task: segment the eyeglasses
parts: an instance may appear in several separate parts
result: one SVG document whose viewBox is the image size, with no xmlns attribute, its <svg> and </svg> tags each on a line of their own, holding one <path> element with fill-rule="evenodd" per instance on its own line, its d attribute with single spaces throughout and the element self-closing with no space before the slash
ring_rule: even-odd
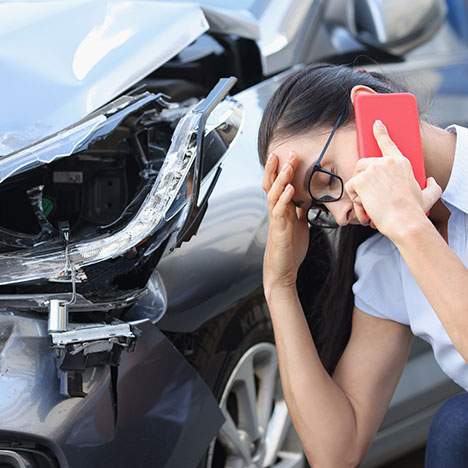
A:
<svg viewBox="0 0 468 468">
<path fill-rule="evenodd" d="M 309 208 L 307 213 L 307 217 L 309 224 L 318 227 L 328 229 L 336 229 L 340 226 L 336 222 L 333 216 L 329 211 L 325 211 L 321 209 Z"/>
<path fill-rule="evenodd" d="M 345 119 L 347 113 L 345 109 L 339 116 L 335 122 L 329 136 L 314 165 L 307 184 L 309 194 L 312 200 L 307 213 L 307 217 L 310 223 L 325 228 L 338 228 L 338 225 L 329 211 L 323 203 L 338 201 L 342 197 L 344 189 L 344 184 L 341 177 L 323 168 L 320 164 L 336 130 Z"/>
</svg>

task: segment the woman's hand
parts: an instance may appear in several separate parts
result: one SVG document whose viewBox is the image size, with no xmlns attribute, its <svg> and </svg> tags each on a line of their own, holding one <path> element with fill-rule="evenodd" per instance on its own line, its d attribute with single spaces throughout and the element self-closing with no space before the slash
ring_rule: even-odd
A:
<svg viewBox="0 0 468 468">
<path fill-rule="evenodd" d="M 263 189 L 267 192 L 269 221 L 268 238 L 264 255 L 263 270 L 263 283 L 266 296 L 272 288 L 290 288 L 296 286 L 297 272 L 307 252 L 309 241 L 309 229 L 305 209 L 296 207 L 292 201 L 294 193 L 294 187 L 289 183 L 293 178 L 294 172 L 297 168 L 298 160 L 291 151 L 289 161 L 283 165 L 282 171 L 278 174 L 279 159 L 273 152 L 266 163 L 263 184 Z"/>
<path fill-rule="evenodd" d="M 361 158 L 356 164 L 353 176 L 345 183 L 345 189 L 354 204 L 354 210 L 360 222 L 365 224 L 371 219 L 374 226 L 383 234 L 391 239 L 399 235 L 400 229 L 419 216 L 424 216 L 440 197 L 442 193 L 442 189 L 431 176 L 427 180 L 427 185 L 422 191 L 415 178 L 410 161 L 402 155 L 395 143 L 391 139 L 386 128 L 380 121 L 376 121 L 373 128 L 374 134 L 382 153 L 382 157 Z"/>
</svg>

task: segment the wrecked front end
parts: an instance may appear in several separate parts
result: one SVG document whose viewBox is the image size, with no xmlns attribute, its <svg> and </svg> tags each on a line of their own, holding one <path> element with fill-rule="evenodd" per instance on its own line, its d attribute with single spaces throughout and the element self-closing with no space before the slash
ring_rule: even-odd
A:
<svg viewBox="0 0 468 468">
<path fill-rule="evenodd" d="M 175 468 L 194 465 L 223 421 L 216 402 L 203 381 L 158 328 L 148 321 L 139 325 L 139 336 L 134 351 L 122 353 L 119 366 L 99 365 L 88 367 L 82 371 L 82 387 L 86 397 L 65 397 L 59 393 L 56 368 L 56 359 L 51 351 L 46 321 L 39 319 L 35 314 L 1 311 L 0 316 L 1 337 L 0 386 L 0 465 L 7 468 L 94 467 L 143 467 L 150 466 Z M 202 430 L 198 424 L 201 418 L 205 421 Z"/>
<path fill-rule="evenodd" d="M 160 259 L 196 234 L 219 176 L 223 156 L 239 131 L 243 114 L 239 102 L 226 96 L 236 80 L 226 77 L 204 98 L 172 102 L 170 96 L 139 86 L 58 133 L 0 158 L 0 194 L 2 206 L 0 217 L 0 317 L 2 333 L 0 383 L 0 461 L 9 466 L 188 466 L 199 457 L 224 420 L 207 386 L 155 325 L 164 312 L 164 300 L 148 315 L 148 304 L 154 304 L 153 298 L 164 294 L 148 283 Z M 206 425 L 203 431 L 195 430 L 196 421 L 203 415 Z M 130 309 L 133 320 L 125 320 Z"/>
</svg>

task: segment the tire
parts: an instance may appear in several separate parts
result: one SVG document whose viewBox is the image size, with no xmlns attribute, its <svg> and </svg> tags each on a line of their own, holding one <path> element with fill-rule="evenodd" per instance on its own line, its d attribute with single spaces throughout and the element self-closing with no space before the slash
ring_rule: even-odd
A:
<svg viewBox="0 0 468 468">
<path fill-rule="evenodd" d="M 229 422 L 225 423 L 217 436 L 212 441 L 197 468 L 260 467 L 267 461 L 267 466 L 274 467 L 282 460 L 288 459 L 293 462 L 290 466 L 300 468 L 309 467 L 301 447 L 300 441 L 290 421 L 282 394 L 278 372 L 273 330 L 266 304 L 262 299 L 234 311 L 230 311 L 210 321 L 199 330 L 192 354 L 189 359 L 213 392 L 221 407 L 231 415 L 234 426 L 229 426 Z M 265 421 L 266 431 L 256 430 L 248 415 L 249 402 L 254 402 L 255 408 L 259 420 Z M 241 441 L 244 456 L 239 455 L 242 450 L 227 447 L 234 446 L 231 440 Z M 250 394 L 256 397 L 249 399 L 248 382 L 251 389 Z M 248 364 L 253 364 L 254 372 L 245 371 L 253 369 Z M 246 458 L 247 446 L 251 450 Z M 270 395 L 274 399 L 270 403 Z M 246 375 L 246 380 L 240 377 Z"/>
</svg>

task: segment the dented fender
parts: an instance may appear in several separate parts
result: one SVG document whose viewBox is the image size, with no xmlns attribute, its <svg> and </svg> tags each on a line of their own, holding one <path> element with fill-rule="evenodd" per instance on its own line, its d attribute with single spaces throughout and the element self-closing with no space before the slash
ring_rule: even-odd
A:
<svg viewBox="0 0 468 468">
<path fill-rule="evenodd" d="M 195 466 L 225 420 L 212 393 L 197 373 L 159 329 L 149 321 L 139 325 L 141 330 L 134 351 L 122 353 L 119 367 L 104 366 L 86 370 L 82 380 L 88 394 L 82 398 L 65 398 L 60 394 L 55 362 L 47 329 L 47 320 L 31 314 L 10 312 L 3 309 L 0 313 L 0 400 L 0 439 L 24 443 L 31 442 L 47 447 L 54 453 L 61 467 L 108 467 L 149 466 L 168 467 Z M 198 424 L 203 417 L 204 425 Z"/>
</svg>

